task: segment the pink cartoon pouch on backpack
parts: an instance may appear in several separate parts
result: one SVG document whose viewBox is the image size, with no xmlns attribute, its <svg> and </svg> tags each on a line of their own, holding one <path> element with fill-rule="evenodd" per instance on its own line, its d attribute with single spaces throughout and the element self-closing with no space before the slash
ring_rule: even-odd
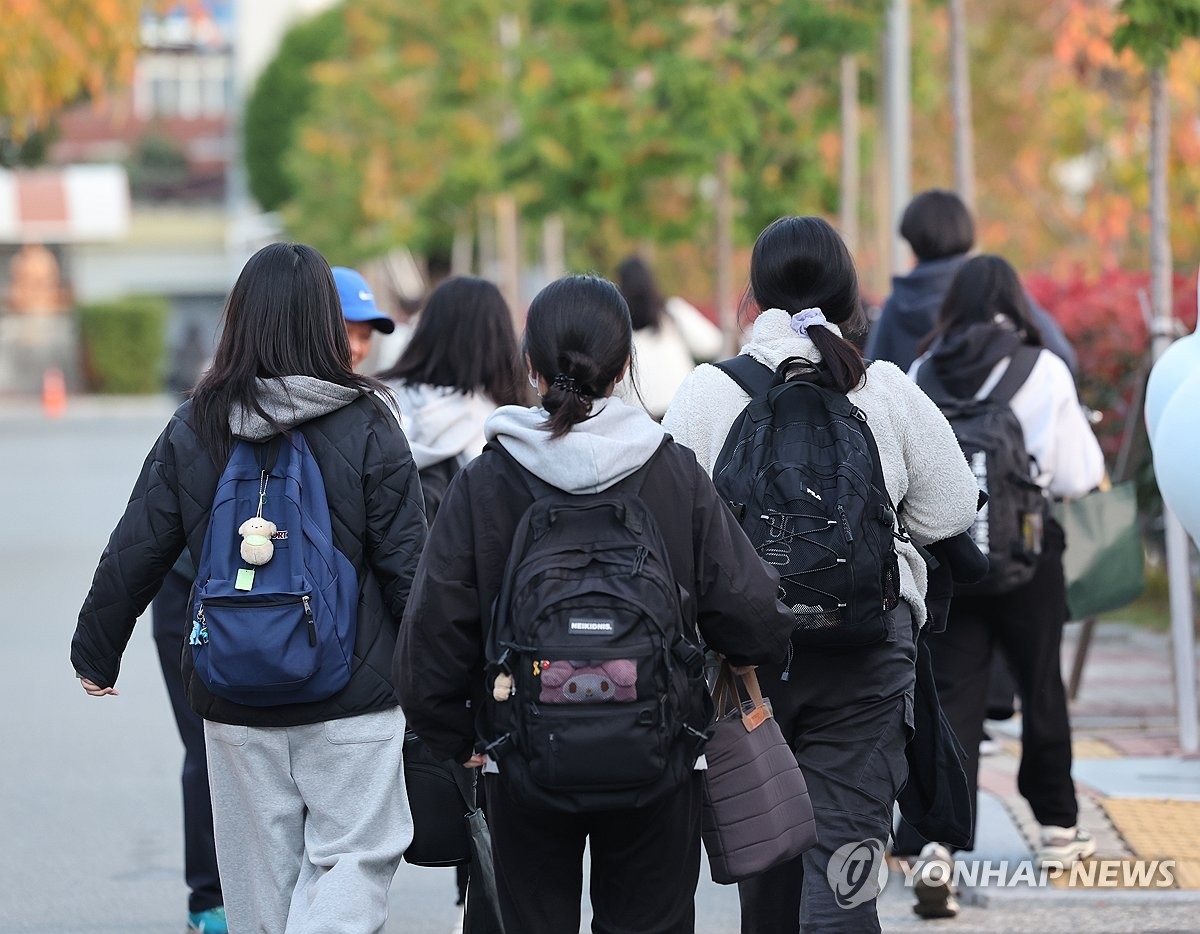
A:
<svg viewBox="0 0 1200 934">
<path fill-rule="evenodd" d="M 637 700 L 636 682 L 637 678 L 636 662 L 631 659 L 610 659 L 599 661 L 552 661 L 541 670 L 539 702 L 551 704 L 628 702 Z"/>
</svg>

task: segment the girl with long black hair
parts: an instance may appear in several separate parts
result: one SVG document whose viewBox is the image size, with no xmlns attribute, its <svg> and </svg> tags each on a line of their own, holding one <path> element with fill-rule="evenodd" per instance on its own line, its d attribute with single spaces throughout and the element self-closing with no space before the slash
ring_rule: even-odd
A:
<svg viewBox="0 0 1200 934">
<path fill-rule="evenodd" d="M 861 846 L 880 861 L 891 829 L 893 804 L 907 776 L 905 748 L 913 723 L 914 631 L 925 622 L 926 564 L 911 542 L 901 537 L 894 542 L 899 561 L 900 603 L 885 615 L 887 638 L 859 649 L 812 649 L 797 643 L 790 664 L 760 667 L 759 680 L 805 774 L 817 820 L 819 843 L 800 857 L 741 884 L 742 931 L 757 934 L 792 934 L 803 931 L 879 931 L 871 882 L 851 904 L 842 904 L 827 874 L 833 856 Z M 947 422 L 932 402 L 891 363 L 866 364 L 855 345 L 844 336 L 858 325 L 861 309 L 856 271 L 846 246 L 830 224 L 817 217 L 785 217 L 761 232 L 752 251 L 749 296 L 760 311 L 743 353 L 774 372 L 784 361 L 797 357 L 821 384 L 846 395 L 865 416 L 877 444 L 887 491 L 914 542 L 923 544 L 951 537 L 969 528 L 974 517 L 978 488 Z M 721 369 L 701 365 L 681 387 L 664 420 L 664 427 L 711 472 L 732 425 L 751 398 Z"/>
<path fill-rule="evenodd" d="M 330 511 L 334 545 L 356 570 L 358 591 L 356 632 L 348 684 L 323 701 L 250 707 L 210 693 L 185 650 L 182 661 L 189 703 L 204 720 L 217 852 L 229 929 L 262 932 L 334 930 L 348 934 L 376 934 L 386 926 L 388 887 L 413 830 L 401 771 L 404 722 L 388 672 L 397 631 L 426 533 L 416 469 L 394 416 L 377 394 L 382 384 L 352 372 L 349 344 L 330 267 L 316 249 L 279 242 L 263 248 L 247 262 L 228 298 L 214 362 L 188 401 L 179 407 L 147 457 L 126 509 L 101 558 L 75 632 L 70 658 L 84 690 L 91 696 L 115 695 L 120 660 L 135 623 L 184 549 L 199 562 L 220 475 L 237 440 L 260 442 L 302 435 L 320 468 Z"/>
</svg>

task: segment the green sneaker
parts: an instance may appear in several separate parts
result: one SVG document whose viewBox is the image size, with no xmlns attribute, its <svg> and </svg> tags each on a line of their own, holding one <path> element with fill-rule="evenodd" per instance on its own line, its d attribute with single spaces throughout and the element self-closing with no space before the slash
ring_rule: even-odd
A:
<svg viewBox="0 0 1200 934">
<path fill-rule="evenodd" d="M 200 912 L 189 913 L 187 931 L 191 934 L 229 934 L 224 906 L 220 906 Z"/>
</svg>

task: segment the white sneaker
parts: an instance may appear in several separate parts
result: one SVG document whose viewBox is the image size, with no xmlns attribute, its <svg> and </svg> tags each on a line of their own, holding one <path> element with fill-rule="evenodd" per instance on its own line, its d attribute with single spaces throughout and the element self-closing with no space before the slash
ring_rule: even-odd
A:
<svg viewBox="0 0 1200 934">
<path fill-rule="evenodd" d="M 1054 826 L 1042 826 L 1040 837 L 1040 843 L 1037 854 L 1039 862 L 1046 864 L 1056 864 L 1064 868 L 1079 860 L 1088 858 L 1094 854 L 1096 847 L 1095 841 L 1088 832 L 1078 827 L 1065 828 Z"/>
<path fill-rule="evenodd" d="M 953 862 L 951 854 L 942 844 L 926 843 L 918 857 L 915 879 L 913 886 L 916 900 L 912 910 L 923 919 L 952 918 L 958 914 L 959 906 L 953 895 L 952 883 L 953 871 Z"/>
</svg>

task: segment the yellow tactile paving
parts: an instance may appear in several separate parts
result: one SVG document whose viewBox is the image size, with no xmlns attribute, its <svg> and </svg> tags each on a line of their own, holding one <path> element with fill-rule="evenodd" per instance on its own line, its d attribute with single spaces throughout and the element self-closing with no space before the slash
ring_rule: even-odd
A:
<svg viewBox="0 0 1200 934">
<path fill-rule="evenodd" d="M 1200 802 L 1165 799 L 1107 798 L 1100 802 L 1117 830 L 1137 857 L 1144 859 L 1176 859 L 1175 878 L 1177 887 L 1184 889 L 1200 889 Z"/>
<path fill-rule="evenodd" d="M 1107 759 L 1120 758 L 1121 754 L 1106 741 L 1093 738 L 1077 738 L 1072 743 L 1073 758 L 1077 760 L 1088 759 Z"/>
</svg>

